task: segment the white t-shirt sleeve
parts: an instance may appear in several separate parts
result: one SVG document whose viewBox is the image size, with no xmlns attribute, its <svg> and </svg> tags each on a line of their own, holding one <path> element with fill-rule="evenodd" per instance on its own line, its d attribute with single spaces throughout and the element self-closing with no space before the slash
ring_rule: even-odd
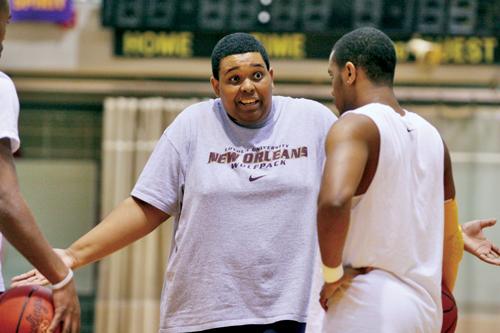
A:
<svg viewBox="0 0 500 333">
<path fill-rule="evenodd" d="M 181 188 L 181 166 L 179 153 L 165 131 L 160 139 L 144 168 L 131 194 L 134 197 L 146 202 L 155 207 L 172 216 L 176 215 L 179 209 L 179 200 Z"/>
<path fill-rule="evenodd" d="M 20 145 L 20 141 L 18 132 L 19 103 L 14 84 L 8 76 L 0 72 L 0 139 L 6 138 L 10 140 L 12 153 L 18 150 Z"/>
</svg>

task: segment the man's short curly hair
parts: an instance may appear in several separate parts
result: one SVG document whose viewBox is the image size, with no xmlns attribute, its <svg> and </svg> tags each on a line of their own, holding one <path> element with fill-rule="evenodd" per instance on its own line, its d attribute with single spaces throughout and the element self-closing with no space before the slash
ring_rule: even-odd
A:
<svg viewBox="0 0 500 333">
<path fill-rule="evenodd" d="M 393 43 L 389 37 L 381 31 L 377 29 L 369 27 L 364 27 L 355 30 L 341 37 L 335 44 L 333 48 L 333 58 L 339 67 L 343 67 L 349 60 L 356 66 L 362 67 L 365 71 L 369 79 L 376 84 L 393 85 L 396 62 L 396 55 Z"/>
<path fill-rule="evenodd" d="M 213 49 L 211 57 L 212 69 L 212 73 L 215 79 L 219 80 L 220 61 L 224 58 L 231 55 L 252 52 L 259 52 L 261 55 L 269 71 L 270 63 L 268 54 L 261 42 L 259 42 L 253 35 L 246 33 L 234 33 L 221 38 Z"/>
</svg>

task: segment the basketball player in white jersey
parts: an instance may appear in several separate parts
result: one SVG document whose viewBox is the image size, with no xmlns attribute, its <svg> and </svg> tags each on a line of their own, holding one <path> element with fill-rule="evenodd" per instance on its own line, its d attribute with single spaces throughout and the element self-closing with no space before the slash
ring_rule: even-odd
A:
<svg viewBox="0 0 500 333">
<path fill-rule="evenodd" d="M 441 294 L 441 281 L 448 278 L 442 274 L 445 211 L 443 201 L 451 199 L 453 213 L 454 188 L 448 151 L 436 129 L 421 117 L 402 108 L 396 99 L 392 89 L 396 58 L 394 47 L 391 40 L 380 31 L 372 28 L 360 28 L 342 37 L 335 45 L 331 54 L 329 67 L 336 107 L 342 115 L 329 132 L 326 145 L 327 157 L 318 204 L 318 235 L 323 263 L 325 284 L 321 293 L 320 302 L 326 311 L 323 332 L 440 332 L 442 319 Z M 372 269 L 369 273 L 356 276 L 347 288 L 338 282 L 343 278 L 343 266 Z M 456 251 L 461 253 L 464 245 L 459 245 Z M 452 233 L 459 234 L 458 227 Z"/>
<path fill-rule="evenodd" d="M 2 277 L 1 257 L 2 253 L 2 235 L 6 237 L 16 249 L 20 252 L 52 282 L 55 307 L 55 317 L 49 328 L 49 332 L 54 332 L 63 320 L 64 322 L 62 333 L 79 332 L 80 328 L 80 308 L 72 272 L 54 252 L 40 231 L 19 189 L 14 163 L 13 154 L 20 146 L 17 124 L 19 111 L 19 104 L 14 84 L 8 76 L 0 71 L 0 294 L 6 289 Z M 3 49 L 3 42 L 5 38 L 7 25 L 10 20 L 10 9 L 8 0 L 0 0 L 0 54 Z"/>
</svg>

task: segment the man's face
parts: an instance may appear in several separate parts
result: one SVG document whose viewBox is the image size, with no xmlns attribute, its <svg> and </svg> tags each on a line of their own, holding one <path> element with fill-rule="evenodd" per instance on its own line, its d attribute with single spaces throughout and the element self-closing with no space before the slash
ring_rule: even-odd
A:
<svg viewBox="0 0 500 333">
<path fill-rule="evenodd" d="M 348 105 L 347 99 L 348 97 L 345 84 L 342 75 L 342 71 L 337 64 L 332 54 L 330 58 L 329 63 L 328 72 L 330 76 L 332 89 L 331 94 L 334 100 L 335 105 L 340 114 L 344 113 L 345 111 L 349 110 Z"/>
<path fill-rule="evenodd" d="M 0 10 L 0 57 L 3 50 L 3 42 L 5 38 L 6 32 L 6 27 L 10 20 L 10 12 L 11 11 L 7 10 L 6 11 Z"/>
<path fill-rule="evenodd" d="M 211 82 L 213 88 L 216 95 L 220 97 L 225 109 L 232 118 L 242 125 L 258 123 L 265 119 L 271 109 L 272 101 L 273 69 L 268 70 L 260 52 L 250 52 L 248 53 L 238 54 L 227 56 L 220 61 L 219 80 L 212 77 Z"/>
</svg>

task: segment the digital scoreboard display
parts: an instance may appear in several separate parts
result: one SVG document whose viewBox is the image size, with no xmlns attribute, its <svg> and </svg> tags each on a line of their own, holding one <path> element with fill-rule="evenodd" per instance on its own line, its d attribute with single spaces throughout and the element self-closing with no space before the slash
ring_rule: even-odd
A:
<svg viewBox="0 0 500 333">
<path fill-rule="evenodd" d="M 394 42 L 399 62 L 415 61 L 414 55 L 408 51 L 408 43 L 416 34 L 436 44 L 441 50 L 440 64 L 487 64 L 500 63 L 500 0 L 244 0 L 103 0 L 102 23 L 114 29 L 115 55 L 127 57 L 209 57 L 216 42 L 226 34 L 240 31 L 252 33 L 263 42 L 272 59 L 326 59 L 334 42 L 345 33 L 362 26 L 376 27 L 388 34 Z"/>
<path fill-rule="evenodd" d="M 496 36 L 500 35 L 500 0 L 494 0 L 312 0 L 103 0 L 103 22 L 105 26 L 124 29 L 144 29 L 174 31 L 209 32 L 233 32 L 237 31 L 262 32 L 343 33 L 361 26 L 375 26 L 393 37 L 418 33 L 429 35 L 459 35 Z"/>
</svg>

